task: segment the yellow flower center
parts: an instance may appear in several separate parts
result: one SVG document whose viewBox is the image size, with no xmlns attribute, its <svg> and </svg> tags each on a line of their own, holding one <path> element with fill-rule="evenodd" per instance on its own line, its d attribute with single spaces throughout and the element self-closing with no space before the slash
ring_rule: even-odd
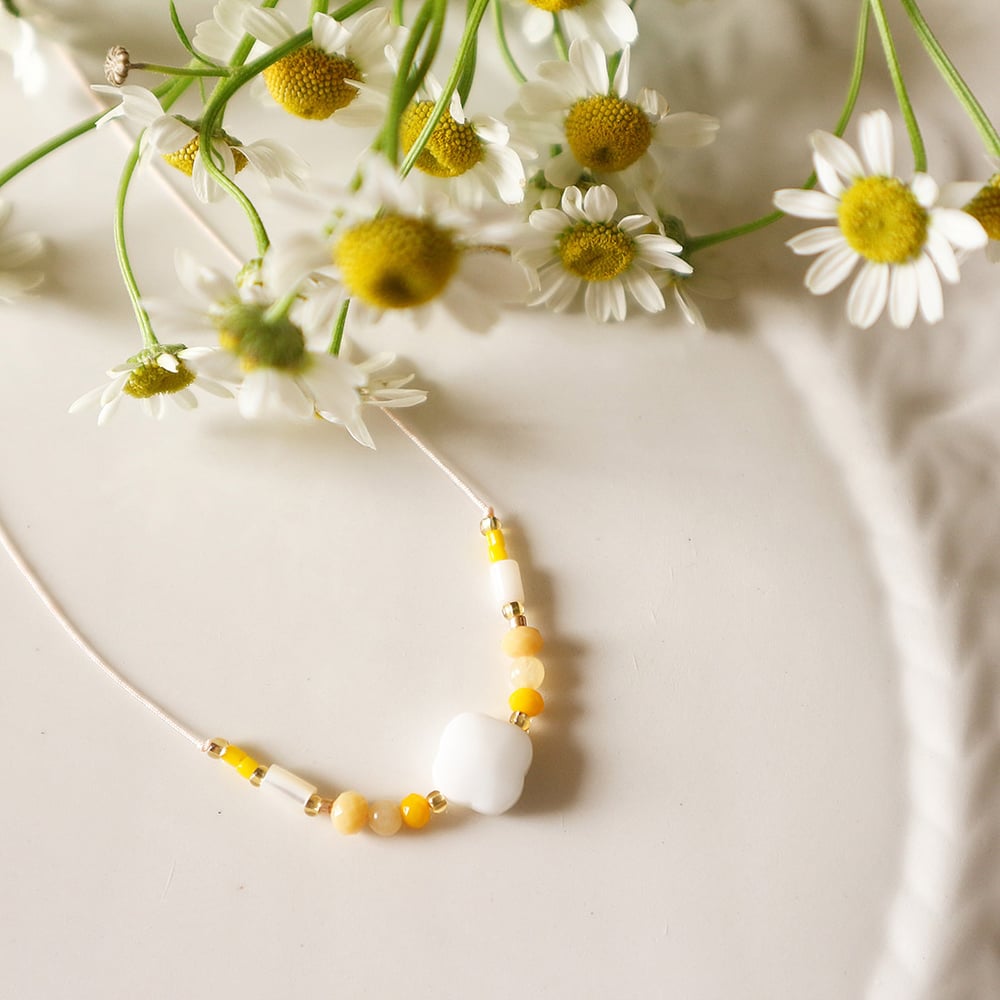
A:
<svg viewBox="0 0 1000 1000">
<path fill-rule="evenodd" d="M 554 13 L 574 8 L 583 4 L 587 0 L 526 0 L 529 4 L 543 10 Z"/>
<path fill-rule="evenodd" d="M 483 156 L 482 144 L 471 123 L 458 123 L 446 109 L 431 133 L 429 140 L 415 161 L 416 168 L 435 177 L 451 178 L 463 174 L 479 163 Z M 409 152 L 431 115 L 434 105 L 430 100 L 410 104 L 402 116 L 400 130 L 404 152 Z"/>
<path fill-rule="evenodd" d="M 377 218 L 353 226 L 344 233 L 334 249 L 334 261 L 340 269 L 349 292 L 368 304 L 381 309 L 399 309 L 420 306 L 430 301 L 442 292 L 458 267 L 460 251 L 449 232 L 426 220 L 397 214 L 388 213 Z"/>
<path fill-rule="evenodd" d="M 200 146 L 200 136 L 195 135 L 185 146 L 173 152 L 163 155 L 163 159 L 169 164 L 189 176 L 192 175 L 194 163 Z M 236 173 L 240 172 L 247 164 L 246 156 L 239 149 L 239 143 L 225 136 L 225 141 L 232 151 Z"/>
<path fill-rule="evenodd" d="M 305 119 L 324 120 L 351 103 L 358 96 L 358 89 L 350 84 L 349 80 L 362 81 L 362 75 L 358 66 L 346 56 L 327 53 L 313 45 L 307 45 L 276 62 L 262 72 L 268 90 L 275 101 L 290 113 Z"/>
<path fill-rule="evenodd" d="M 123 388 L 124 393 L 135 398 L 144 399 L 159 395 L 176 393 L 190 386 L 195 380 L 195 374 L 178 359 L 178 368 L 176 372 L 160 367 L 154 358 L 150 357 L 140 363 L 130 374 Z"/>
<path fill-rule="evenodd" d="M 653 128 L 646 114 L 636 105 L 615 96 L 598 95 L 578 101 L 571 107 L 565 123 L 566 136 L 575 157 L 582 165 L 596 171 L 613 172 L 620 171 L 632 165 L 648 150 L 653 134 Z"/>
<path fill-rule="evenodd" d="M 858 179 L 842 194 L 838 214 L 839 226 L 851 248 L 868 260 L 879 263 L 903 263 L 917 256 L 926 242 L 929 218 L 927 213 L 907 186 L 895 178 L 874 176 Z"/>
<path fill-rule="evenodd" d="M 214 319 L 219 334 L 220 344 L 227 350 L 237 355 L 244 371 L 265 367 L 294 372 L 301 371 L 309 362 L 304 334 L 299 327 L 286 317 L 270 321 L 263 306 L 235 302 Z"/>
<path fill-rule="evenodd" d="M 991 240 L 1000 240 L 1000 173 L 994 175 L 964 208 L 966 212 L 976 218 L 986 231 Z"/>
<path fill-rule="evenodd" d="M 574 227 L 563 234 L 559 240 L 558 253 L 564 267 L 570 272 L 587 281 L 606 281 L 616 277 L 628 269 L 635 256 L 635 246 L 629 236 L 616 226 L 605 223 L 585 223 Z"/>
</svg>

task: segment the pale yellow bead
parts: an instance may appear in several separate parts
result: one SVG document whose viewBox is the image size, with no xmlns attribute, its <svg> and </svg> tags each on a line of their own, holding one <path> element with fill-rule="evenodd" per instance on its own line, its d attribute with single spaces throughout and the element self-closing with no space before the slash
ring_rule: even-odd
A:
<svg viewBox="0 0 1000 1000">
<path fill-rule="evenodd" d="M 345 834 L 355 834 L 361 831 L 368 822 L 369 812 L 367 800 L 359 793 L 355 791 L 344 791 L 334 801 L 331 810 L 331 820 L 334 827 L 338 832 Z"/>
<path fill-rule="evenodd" d="M 368 822 L 371 829 L 380 836 L 386 837 L 395 835 L 400 829 L 402 824 L 402 817 L 399 805 L 395 800 L 381 799 L 371 804 L 368 816 Z"/>
<path fill-rule="evenodd" d="M 542 685 L 545 675 L 545 669 L 542 661 L 535 657 L 521 657 L 514 660 L 511 666 L 510 677 L 512 685 L 515 689 L 524 687 L 537 689 Z"/>
<path fill-rule="evenodd" d="M 503 651 L 512 658 L 531 657 L 538 653 L 544 644 L 541 634 L 536 628 L 525 625 L 518 625 L 507 630 L 503 636 L 501 643 Z"/>
</svg>

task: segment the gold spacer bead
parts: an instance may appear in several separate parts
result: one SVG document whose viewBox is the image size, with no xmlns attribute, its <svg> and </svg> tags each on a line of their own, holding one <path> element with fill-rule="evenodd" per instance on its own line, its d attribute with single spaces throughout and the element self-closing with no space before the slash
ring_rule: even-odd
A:
<svg viewBox="0 0 1000 1000">
<path fill-rule="evenodd" d="M 485 535 L 492 531 L 500 530 L 502 526 L 500 521 L 494 515 L 490 515 L 483 518 L 480 523 L 480 530 L 483 535 Z"/>
<path fill-rule="evenodd" d="M 250 783 L 255 787 L 259 787 L 267 773 L 267 766 L 259 766 L 254 770 L 249 779 Z"/>
<path fill-rule="evenodd" d="M 229 745 L 227 741 L 220 739 L 209 739 L 205 748 L 205 752 L 214 759 L 220 759 L 224 754 Z"/>
<path fill-rule="evenodd" d="M 429 792 L 426 798 L 427 802 L 432 812 L 436 814 L 440 814 L 446 811 L 448 806 L 448 801 L 442 792 L 436 790 Z"/>
<path fill-rule="evenodd" d="M 509 722 L 526 733 L 530 732 L 530 718 L 525 712 L 513 712 L 509 718 Z"/>
<path fill-rule="evenodd" d="M 332 808 L 333 800 L 322 796 L 317 793 L 312 795 L 307 801 L 304 806 L 305 813 L 310 817 L 314 817 L 323 813 L 329 813 Z"/>
<path fill-rule="evenodd" d="M 513 616 L 507 616 L 505 612 L 505 617 L 509 620 L 511 629 L 512 628 L 527 626 L 527 619 L 526 617 L 522 612 Z"/>
<path fill-rule="evenodd" d="M 525 614 L 525 607 L 519 602 L 515 601 L 504 604 L 501 610 L 504 618 L 510 620 L 516 618 L 524 618 Z"/>
</svg>

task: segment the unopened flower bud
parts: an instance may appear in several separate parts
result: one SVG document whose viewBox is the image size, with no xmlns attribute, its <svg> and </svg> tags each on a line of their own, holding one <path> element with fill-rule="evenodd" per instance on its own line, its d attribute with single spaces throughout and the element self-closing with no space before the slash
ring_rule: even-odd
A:
<svg viewBox="0 0 1000 1000">
<path fill-rule="evenodd" d="M 104 65 L 106 79 L 112 85 L 118 87 L 122 86 L 127 78 L 131 65 L 129 53 L 124 47 L 117 45 L 108 50 Z"/>
</svg>

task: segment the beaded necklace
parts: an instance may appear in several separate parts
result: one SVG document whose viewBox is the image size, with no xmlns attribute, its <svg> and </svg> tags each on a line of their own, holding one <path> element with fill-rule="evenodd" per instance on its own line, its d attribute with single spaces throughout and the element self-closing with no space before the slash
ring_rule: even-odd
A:
<svg viewBox="0 0 1000 1000">
<path fill-rule="evenodd" d="M 480 508 L 479 530 L 485 538 L 493 596 L 508 627 L 501 640 L 501 649 L 510 658 L 512 691 L 508 700 L 509 717 L 505 719 L 469 711 L 455 716 L 444 728 L 432 769 L 433 790 L 425 794 L 414 792 L 397 799 L 369 800 L 357 790 L 346 789 L 333 796 L 322 795 L 317 787 L 279 764 L 263 764 L 244 749 L 221 738 L 203 738 L 139 690 L 100 654 L 67 614 L 27 560 L 1 521 L 0 543 L 51 614 L 95 665 L 111 680 L 210 759 L 221 760 L 271 800 L 297 807 L 306 817 L 327 816 L 338 833 L 352 835 L 368 828 L 381 837 L 391 836 L 403 829 L 419 830 L 452 805 L 463 806 L 491 816 L 505 812 L 519 800 L 532 758 L 531 720 L 545 709 L 540 690 L 546 671 L 537 656 L 544 644 L 540 632 L 527 623 L 523 585 L 518 563 L 508 556 L 503 528 L 491 505 L 480 498 L 456 473 L 390 410 L 381 411 Z"/>
</svg>

